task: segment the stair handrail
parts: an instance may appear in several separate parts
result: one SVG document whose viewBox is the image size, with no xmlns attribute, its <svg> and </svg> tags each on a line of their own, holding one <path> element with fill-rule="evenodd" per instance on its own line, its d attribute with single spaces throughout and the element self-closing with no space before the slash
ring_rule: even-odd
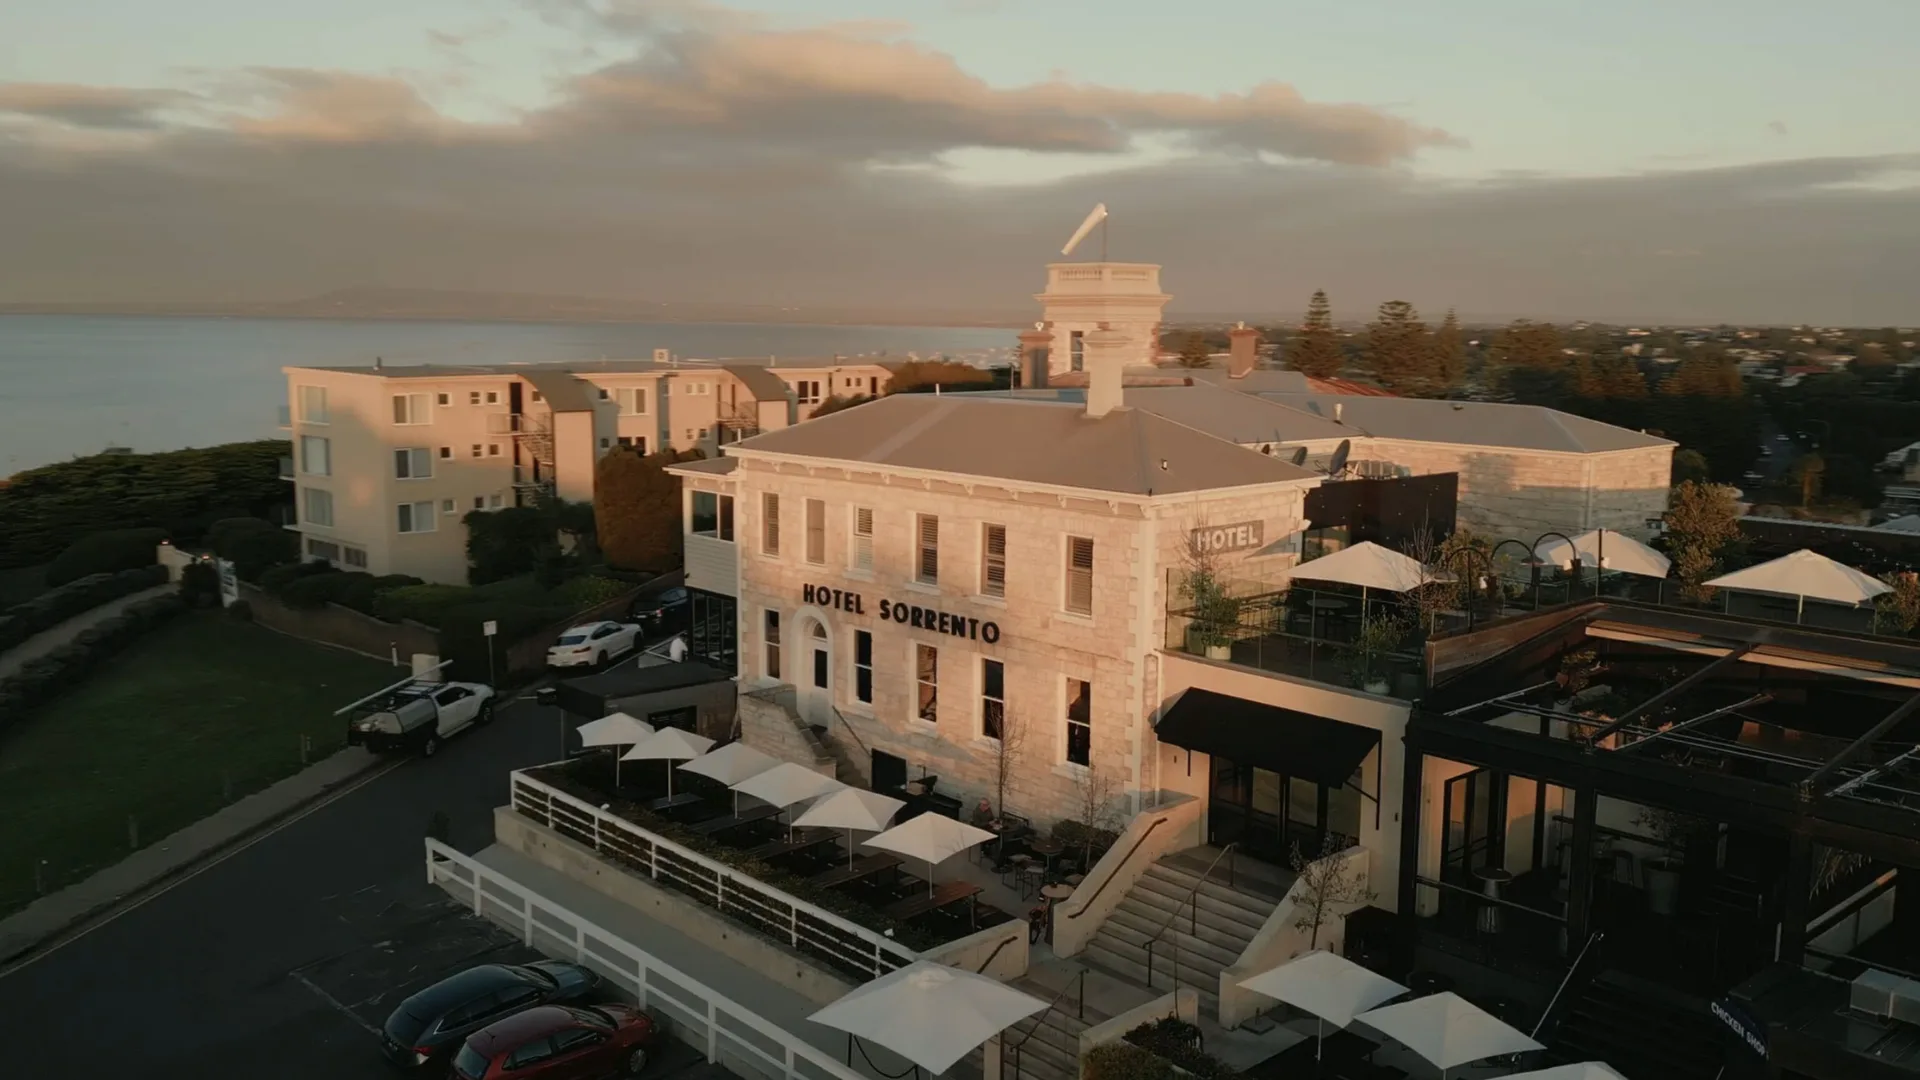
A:
<svg viewBox="0 0 1920 1080">
<path fill-rule="evenodd" d="M 839 720 L 841 725 L 851 734 L 858 746 L 870 757 L 871 751 L 845 716 L 836 706 L 828 706 L 835 718 Z"/>
<path fill-rule="evenodd" d="M 1147 959 L 1146 982 L 1150 989 L 1155 945 L 1168 933 L 1179 914 L 1182 905 L 1190 904 L 1190 934 L 1197 936 L 1197 893 L 1201 886 L 1206 884 L 1222 859 L 1226 859 L 1238 845 L 1239 841 L 1233 841 L 1224 846 L 1188 891 L 1186 897 L 1177 903 L 1164 924 L 1147 943 L 1145 949 Z M 1173 939 L 1172 975 L 1174 988 L 1178 989 L 1178 938 Z M 1231 886 L 1233 882 L 1233 863 L 1229 860 L 1227 882 Z"/>
<path fill-rule="evenodd" d="M 1163 815 L 1152 822 L 1141 833 L 1127 853 L 1116 866 L 1116 870 L 1130 861 L 1154 830 L 1167 823 L 1169 818 Z M 1081 917 L 1117 875 L 1111 874 L 1100 882 L 1088 899 L 1072 912 L 1066 913 L 1065 918 L 1072 920 Z M 1093 868 L 1089 867 L 1087 872 L 1091 874 Z"/>
<path fill-rule="evenodd" d="M 1003 1053 L 1010 1050 L 1014 1058 L 1010 1080 L 1018 1080 L 1023 1046 L 1037 1033 L 1049 1013 L 1055 1009 L 1070 990 L 1078 989 L 1076 1018 L 1085 1021 L 1085 980 L 1088 968 L 1077 966 L 1077 974 L 1058 991 L 1046 1008 L 1036 1015 L 1034 1023 L 1017 1041 L 1003 1044 Z"/>
<path fill-rule="evenodd" d="M 1537 1041 L 1538 1036 L 1552 1018 L 1562 997 L 1582 967 L 1591 951 L 1605 936 L 1604 931 L 1596 930 L 1590 934 L 1573 963 L 1569 968 L 1529 1036 Z"/>
</svg>

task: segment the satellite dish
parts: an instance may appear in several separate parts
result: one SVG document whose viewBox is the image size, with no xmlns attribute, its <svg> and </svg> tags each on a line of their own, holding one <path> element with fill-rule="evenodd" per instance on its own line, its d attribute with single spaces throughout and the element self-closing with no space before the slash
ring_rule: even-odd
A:
<svg viewBox="0 0 1920 1080">
<path fill-rule="evenodd" d="M 1103 223 L 1108 216 L 1108 209 L 1102 203 L 1095 206 L 1061 250 L 1062 256 L 1070 256 L 1077 246 L 1092 230 L 1095 226 Z"/>
<path fill-rule="evenodd" d="M 1305 465 L 1308 455 L 1308 448 L 1304 446 L 1299 446 L 1292 455 L 1292 464 L 1299 466 Z"/>
<path fill-rule="evenodd" d="M 1337 477 L 1345 472 L 1351 452 L 1351 440 L 1342 440 L 1334 452 L 1328 464 L 1327 473 L 1330 478 Z"/>
</svg>

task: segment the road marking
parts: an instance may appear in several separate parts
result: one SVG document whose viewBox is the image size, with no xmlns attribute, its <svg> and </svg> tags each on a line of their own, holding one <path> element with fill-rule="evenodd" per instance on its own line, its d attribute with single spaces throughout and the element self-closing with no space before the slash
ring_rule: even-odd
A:
<svg viewBox="0 0 1920 1080">
<path fill-rule="evenodd" d="M 57 936 L 38 951 L 8 967 L 0 968 L 0 980 L 30 966 L 207 872 L 310 815 L 321 810 L 408 763 L 411 758 L 398 758 L 318 800 L 195 868 L 151 890 L 62 936 Z"/>
<path fill-rule="evenodd" d="M 377 1037 L 384 1038 L 384 1032 L 369 1023 L 307 977 L 296 970 L 288 975 L 307 988 L 329 1006 L 349 1019 L 360 1028 Z"/>
</svg>

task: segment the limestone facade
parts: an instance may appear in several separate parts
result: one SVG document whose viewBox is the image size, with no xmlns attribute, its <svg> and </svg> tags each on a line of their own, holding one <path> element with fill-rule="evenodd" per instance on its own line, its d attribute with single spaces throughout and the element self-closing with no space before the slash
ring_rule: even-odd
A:
<svg viewBox="0 0 1920 1080">
<path fill-rule="evenodd" d="M 1458 525 L 1490 540 L 1516 539 L 1529 543 L 1548 530 L 1574 535 L 1599 527 L 1646 539 L 1649 520 L 1659 518 L 1666 508 L 1673 448 L 1670 444 L 1604 453 L 1570 453 L 1370 438 L 1354 440 L 1354 456 L 1393 463 L 1418 476 L 1455 471 L 1458 475 Z"/>
</svg>

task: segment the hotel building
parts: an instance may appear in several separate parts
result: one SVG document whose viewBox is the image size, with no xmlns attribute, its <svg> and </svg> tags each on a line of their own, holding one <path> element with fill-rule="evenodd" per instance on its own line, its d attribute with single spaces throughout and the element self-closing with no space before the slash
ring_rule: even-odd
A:
<svg viewBox="0 0 1920 1080">
<path fill-rule="evenodd" d="M 825 398 L 883 393 L 897 363 L 856 361 L 675 361 L 662 351 L 652 360 L 460 366 L 287 367 L 288 402 L 281 417 L 294 446 L 281 471 L 295 486 L 295 525 L 305 557 L 376 574 L 409 574 L 437 584 L 466 582 L 465 513 L 514 506 L 545 492 L 569 500 L 591 500 L 598 458 L 621 448 L 637 453 L 707 448 L 803 422 Z"/>
</svg>

